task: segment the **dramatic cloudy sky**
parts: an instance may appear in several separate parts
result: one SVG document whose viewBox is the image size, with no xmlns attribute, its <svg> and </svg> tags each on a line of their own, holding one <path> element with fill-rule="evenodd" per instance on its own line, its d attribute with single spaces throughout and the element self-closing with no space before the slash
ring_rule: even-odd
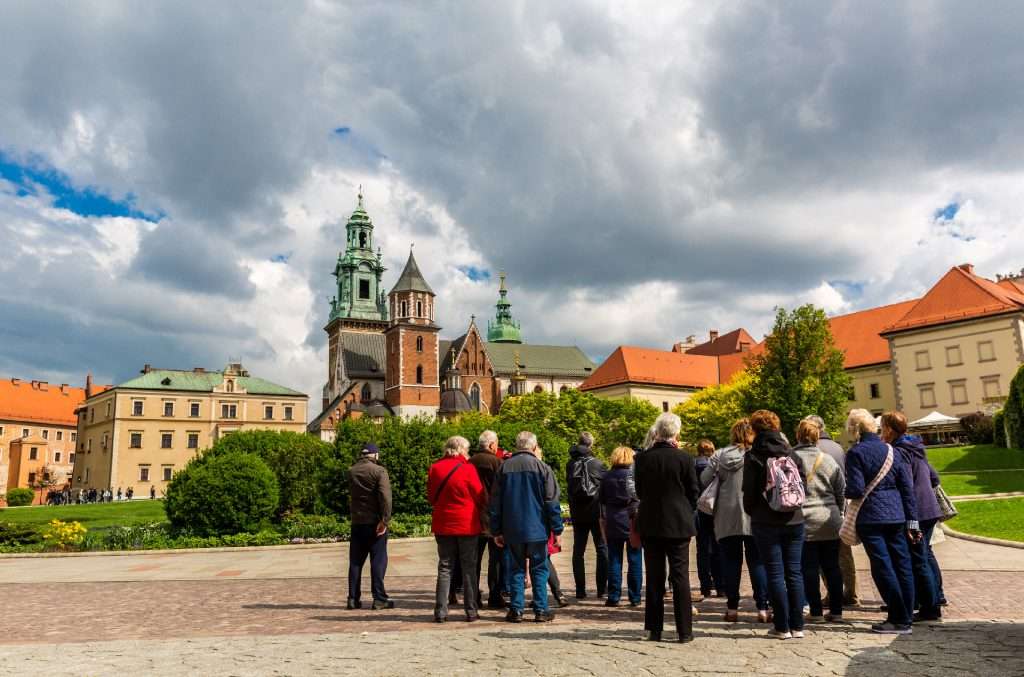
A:
<svg viewBox="0 0 1024 677">
<path fill-rule="evenodd" d="M 221 366 L 231 357 L 243 359 L 252 371 L 317 396 L 326 373 L 324 332 L 333 263 L 360 183 L 393 282 L 414 242 L 419 263 L 436 292 L 444 336 L 461 334 L 471 315 L 492 314 L 498 270 L 508 270 L 515 312 L 531 342 L 577 343 L 598 360 L 620 343 L 666 347 L 684 336 L 743 325 L 759 336 L 769 327 L 773 306 L 813 302 L 836 314 L 918 295 L 951 266 L 971 260 L 988 277 L 1024 266 L 1024 43 L 1024 4 L 955 2 L 667 3 L 287 3 L 2 2 L 0 16 L 0 374 L 81 383 L 87 370 L 106 382 L 127 379 L 146 362 L 166 367 Z"/>
</svg>

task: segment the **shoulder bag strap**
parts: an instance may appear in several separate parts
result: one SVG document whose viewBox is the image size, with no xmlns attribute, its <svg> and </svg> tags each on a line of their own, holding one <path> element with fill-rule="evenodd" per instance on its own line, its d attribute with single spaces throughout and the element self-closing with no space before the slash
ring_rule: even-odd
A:
<svg viewBox="0 0 1024 677">
<path fill-rule="evenodd" d="M 435 494 L 432 503 L 435 505 L 447 483 L 452 476 L 461 466 L 465 465 L 465 463 L 457 463 L 453 469 L 446 475 L 440 484 Z"/>
<path fill-rule="evenodd" d="M 887 456 L 879 472 L 869 485 L 866 487 L 864 497 L 866 499 L 888 473 L 891 469 L 894 462 L 894 451 L 891 445 L 887 445 Z"/>
</svg>

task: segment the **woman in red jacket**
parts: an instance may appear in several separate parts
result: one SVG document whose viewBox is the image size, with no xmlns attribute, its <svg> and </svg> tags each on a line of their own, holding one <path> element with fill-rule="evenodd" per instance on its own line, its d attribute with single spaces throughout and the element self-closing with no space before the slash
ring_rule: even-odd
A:
<svg viewBox="0 0 1024 677">
<path fill-rule="evenodd" d="M 428 474 L 427 491 L 428 499 L 433 508 L 432 527 L 438 547 L 438 572 L 434 616 L 435 622 L 443 623 L 447 620 L 452 571 L 456 561 L 460 563 L 463 576 L 464 608 L 469 622 L 478 620 L 477 580 L 475 579 L 478 537 L 481 531 L 485 492 L 475 467 L 467 462 L 469 443 L 465 438 L 456 436 L 448 439 L 445 445 L 443 457 L 431 466 Z"/>
</svg>

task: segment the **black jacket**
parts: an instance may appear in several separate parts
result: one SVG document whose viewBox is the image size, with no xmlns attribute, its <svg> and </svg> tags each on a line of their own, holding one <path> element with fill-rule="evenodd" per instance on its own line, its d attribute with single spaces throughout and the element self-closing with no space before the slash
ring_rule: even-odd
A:
<svg viewBox="0 0 1024 677">
<path fill-rule="evenodd" d="M 640 501 L 638 523 L 638 530 L 643 538 L 685 539 L 695 536 L 694 513 L 699 495 L 698 481 L 692 456 L 664 442 L 658 442 L 648 450 L 636 457 L 634 475 L 636 492 Z"/>
<path fill-rule="evenodd" d="M 390 523 L 392 508 L 392 494 L 387 470 L 377 462 L 363 456 L 353 464 L 349 471 L 350 495 L 350 518 L 352 524 L 371 524 L 375 525 L 379 522 Z"/>
<path fill-rule="evenodd" d="M 743 510 L 750 516 L 752 524 L 765 524 L 777 526 L 801 524 L 803 520 L 802 510 L 798 509 L 792 512 L 781 512 L 771 509 L 764 495 L 767 478 L 767 460 L 772 457 L 781 457 L 788 456 L 792 458 L 798 469 L 806 488 L 806 472 L 798 456 L 793 454 L 789 446 L 779 432 L 762 432 L 757 434 L 743 467 Z"/>
<path fill-rule="evenodd" d="M 570 449 L 570 460 L 566 467 L 566 483 L 570 513 L 574 524 L 592 524 L 598 522 L 600 509 L 597 495 L 605 469 L 603 462 L 594 456 L 590 446 L 576 445 Z M 574 478 L 579 464 L 583 464 L 583 470 L 590 480 L 590 484 L 595 490 L 592 496 L 588 497 L 581 496 L 578 485 L 580 480 Z"/>
<path fill-rule="evenodd" d="M 625 541 L 629 539 L 631 518 L 635 515 L 638 504 L 631 481 L 632 471 L 631 466 L 615 466 L 604 474 L 599 491 L 599 498 L 601 514 L 605 522 L 605 534 L 610 541 Z"/>
</svg>

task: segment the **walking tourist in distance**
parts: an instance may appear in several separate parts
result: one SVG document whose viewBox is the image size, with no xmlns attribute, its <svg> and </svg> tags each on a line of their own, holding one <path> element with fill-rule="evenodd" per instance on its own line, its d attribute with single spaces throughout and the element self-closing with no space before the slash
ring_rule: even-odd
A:
<svg viewBox="0 0 1024 677">
<path fill-rule="evenodd" d="M 939 475 L 928 461 L 924 444 L 919 437 L 906 434 L 908 421 L 902 412 L 888 412 L 882 416 L 882 439 L 895 448 L 910 471 L 918 520 L 922 536 L 909 546 L 915 585 L 915 604 L 919 609 L 912 619 L 916 622 L 941 620 L 940 592 L 939 583 L 941 575 L 936 561 L 931 551 L 930 540 L 942 514 L 934 490 L 940 483 Z"/>
<path fill-rule="evenodd" d="M 879 437 L 874 417 L 865 409 L 855 409 L 850 412 L 847 422 L 847 431 L 859 441 L 849 449 L 846 458 L 846 499 L 863 499 L 856 517 L 856 533 L 863 544 L 870 561 L 873 580 L 886 605 L 887 619 L 871 627 L 874 632 L 886 634 L 910 634 L 914 604 L 914 578 L 910 554 L 910 543 L 921 538 L 910 470 L 899 453 Z"/>
<path fill-rule="evenodd" d="M 839 561 L 839 532 L 842 522 L 842 513 L 845 506 L 845 478 L 837 462 L 819 446 L 820 429 L 815 422 L 805 419 L 798 424 L 795 452 L 806 471 L 806 497 L 802 508 L 804 520 L 805 537 L 802 554 L 802 566 L 806 601 L 810 609 L 809 621 L 815 622 L 842 620 L 843 606 L 843 581 Z M 822 573 L 826 582 L 829 602 L 829 613 L 824 615 L 820 581 Z"/>
<path fill-rule="evenodd" d="M 560 547 L 563 528 L 558 486 L 551 469 L 535 456 L 538 447 L 536 435 L 524 430 L 516 436 L 516 452 L 503 462 L 498 471 L 492 490 L 490 502 L 490 526 L 497 546 L 509 548 L 511 564 L 511 585 L 510 606 L 506 620 L 515 623 L 521 622 L 525 605 L 525 578 L 528 561 L 531 574 L 535 622 L 551 621 L 554 616 L 549 609 L 547 598 L 548 558 L 547 546 L 550 534 L 554 534 L 554 544 Z"/>
<path fill-rule="evenodd" d="M 392 496 L 389 476 L 385 468 L 379 464 L 379 450 L 375 444 L 368 443 L 363 446 L 360 458 L 350 467 L 349 474 L 351 531 L 349 558 L 349 587 L 347 609 L 361 609 L 361 576 L 363 567 L 369 555 L 371 571 L 372 608 L 376 610 L 394 608 L 394 602 L 388 597 L 384 585 L 388 559 L 387 554 L 388 526 L 392 511 Z"/>
<path fill-rule="evenodd" d="M 487 604 L 488 608 L 501 609 L 507 607 L 507 573 L 503 555 L 507 551 L 496 546 L 489 532 L 489 524 L 484 519 L 486 532 L 478 536 L 476 578 L 478 590 L 484 553 L 486 549 L 488 566 L 487 579 L 488 593 Z M 479 436 L 477 449 L 470 457 L 469 461 L 476 469 L 485 493 L 485 505 L 489 504 L 490 492 L 499 467 L 502 462 L 497 434 L 490 430 L 485 430 Z"/>
<path fill-rule="evenodd" d="M 766 493 L 767 481 L 772 467 L 783 468 L 788 460 L 794 464 L 802 476 L 799 459 L 795 459 L 780 431 L 780 420 L 774 412 L 759 409 L 749 418 L 756 437 L 744 463 L 743 492 L 744 509 L 751 518 L 751 530 L 767 574 L 768 591 L 772 606 L 774 627 L 769 633 L 770 637 L 781 639 L 802 638 L 804 634 L 804 588 L 801 564 L 804 535 L 803 513 L 800 507 L 785 510 L 773 508 Z"/>
<path fill-rule="evenodd" d="M 573 527 L 573 550 L 572 563 L 577 599 L 586 598 L 586 577 L 585 554 L 589 536 L 593 540 L 596 556 L 596 590 L 598 598 L 605 595 L 607 583 L 608 555 L 606 545 L 599 526 L 598 490 L 605 467 L 601 460 L 595 457 L 592 450 L 593 438 L 589 432 L 582 432 L 579 437 L 579 442 L 570 449 L 570 460 L 566 467 L 566 484 Z"/>
<path fill-rule="evenodd" d="M 432 528 L 438 548 L 438 564 L 434 616 L 435 622 L 445 622 L 448 616 L 449 591 L 453 583 L 452 574 L 455 562 L 460 561 L 463 580 L 463 604 L 467 621 L 478 621 L 478 599 L 477 550 L 484 507 L 485 492 L 476 469 L 467 462 L 469 443 L 464 437 L 454 436 L 446 441 L 442 458 L 432 464 L 428 472 L 427 495 L 432 508 Z"/>
<path fill-rule="evenodd" d="M 698 482 L 692 457 L 679 449 L 677 440 L 681 425 L 680 417 L 671 413 L 662 413 L 656 421 L 655 444 L 635 459 L 635 485 L 640 504 L 638 512 L 638 529 L 642 538 L 647 575 L 647 586 L 645 612 L 645 629 L 649 641 L 661 641 L 664 623 L 666 561 L 669 580 L 674 590 L 673 603 L 675 625 L 680 643 L 692 641 L 692 612 L 689 576 L 689 544 L 695 533 L 694 512 L 699 494 Z"/>
<path fill-rule="evenodd" d="M 719 483 L 714 508 L 714 531 L 720 545 L 722 577 L 727 606 L 725 617 L 726 622 L 737 622 L 744 554 L 759 622 L 765 623 L 770 620 L 767 587 L 767 576 L 752 535 L 749 515 L 744 511 L 742 486 L 744 459 L 755 437 L 749 419 L 743 418 L 736 422 L 730 430 L 730 445 L 715 452 L 709 459 L 708 466 L 702 474 L 701 481 L 705 486 L 717 478 Z"/>
<path fill-rule="evenodd" d="M 643 547 L 635 547 L 630 542 L 631 526 L 636 517 L 639 504 L 632 479 L 632 467 L 635 454 L 631 448 L 623 446 L 615 449 L 610 458 L 611 468 L 602 477 L 599 493 L 602 527 L 608 549 L 608 582 L 606 606 L 619 606 L 622 590 L 623 549 L 626 553 L 627 569 L 627 592 L 630 605 L 634 607 L 640 605 L 643 579 Z"/>
<path fill-rule="evenodd" d="M 844 592 L 843 603 L 844 607 L 858 607 L 860 602 L 857 590 L 857 577 L 856 566 L 851 546 L 839 540 L 839 562 L 842 575 Z M 819 428 L 819 435 L 818 448 L 833 458 L 836 462 L 845 479 L 845 453 L 841 445 L 834 441 L 829 434 L 822 418 L 817 415 L 811 415 L 802 420 L 814 423 Z M 829 601 L 826 597 L 825 604 L 827 605 Z"/>
<path fill-rule="evenodd" d="M 695 516 L 696 524 L 696 539 L 697 570 L 701 595 L 705 598 L 718 595 L 723 589 L 719 547 L 715 535 L 712 515 L 697 511 Z M 700 490 L 703 493 L 709 483 L 703 480 L 703 474 L 710 464 L 709 460 L 715 451 L 714 443 L 706 438 L 698 442 L 695 464 Z"/>
</svg>

